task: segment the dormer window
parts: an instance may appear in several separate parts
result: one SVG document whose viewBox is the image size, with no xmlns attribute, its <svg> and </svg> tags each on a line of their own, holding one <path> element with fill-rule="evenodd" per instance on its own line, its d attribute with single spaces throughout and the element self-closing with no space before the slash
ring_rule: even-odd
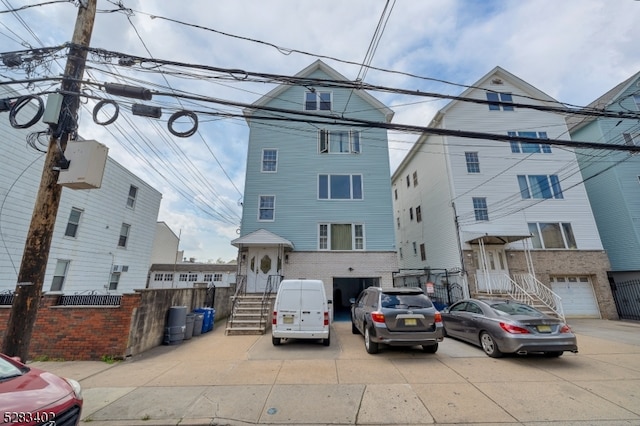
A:
<svg viewBox="0 0 640 426">
<path fill-rule="evenodd" d="M 305 100 L 304 109 L 307 111 L 331 111 L 332 107 L 332 96 L 331 92 L 322 92 L 313 90 L 315 91 L 309 91 L 305 93 Z"/>
</svg>

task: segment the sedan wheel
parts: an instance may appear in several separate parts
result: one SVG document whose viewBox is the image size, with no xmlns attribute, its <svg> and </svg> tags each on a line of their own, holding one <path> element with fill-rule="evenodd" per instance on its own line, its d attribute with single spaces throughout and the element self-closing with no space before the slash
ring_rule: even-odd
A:
<svg viewBox="0 0 640 426">
<path fill-rule="evenodd" d="M 498 358 L 503 355 L 492 336 L 486 332 L 482 332 L 480 336 L 480 341 L 482 348 L 486 354 L 490 357 L 494 358 Z"/>
<path fill-rule="evenodd" d="M 365 326 L 364 333 L 365 348 L 369 354 L 374 354 L 378 353 L 378 343 L 372 341 L 371 338 L 369 328 Z"/>
</svg>

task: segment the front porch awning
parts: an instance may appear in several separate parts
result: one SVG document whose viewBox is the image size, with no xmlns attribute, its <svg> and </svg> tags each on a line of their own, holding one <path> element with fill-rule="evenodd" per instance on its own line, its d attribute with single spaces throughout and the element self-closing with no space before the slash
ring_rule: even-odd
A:
<svg viewBox="0 0 640 426">
<path fill-rule="evenodd" d="M 253 246 L 267 247 L 270 246 L 282 246 L 285 248 L 294 249 L 294 244 L 290 241 L 271 232 L 264 229 L 260 229 L 231 241 L 232 245 L 238 248 Z"/>
<path fill-rule="evenodd" d="M 484 233 L 480 232 L 463 232 L 462 235 L 465 243 L 474 244 L 480 244 L 481 242 L 486 245 L 491 244 L 495 244 L 502 245 L 525 239 L 531 237 L 531 234 L 519 234 L 488 232 Z"/>
</svg>

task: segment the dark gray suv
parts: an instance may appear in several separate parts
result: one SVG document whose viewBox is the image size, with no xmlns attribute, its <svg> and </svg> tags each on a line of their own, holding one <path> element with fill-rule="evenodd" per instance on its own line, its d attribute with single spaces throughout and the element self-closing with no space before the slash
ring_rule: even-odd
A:
<svg viewBox="0 0 640 426">
<path fill-rule="evenodd" d="M 356 334 L 364 334 L 365 349 L 372 355 L 379 351 L 379 344 L 385 344 L 393 346 L 414 346 L 421 345 L 424 351 L 430 353 L 435 353 L 438 348 L 438 342 L 443 341 L 443 329 L 441 316 L 431 301 L 420 288 L 391 288 L 369 287 L 362 291 L 356 300 L 352 300 L 351 310 L 352 332 Z"/>
</svg>

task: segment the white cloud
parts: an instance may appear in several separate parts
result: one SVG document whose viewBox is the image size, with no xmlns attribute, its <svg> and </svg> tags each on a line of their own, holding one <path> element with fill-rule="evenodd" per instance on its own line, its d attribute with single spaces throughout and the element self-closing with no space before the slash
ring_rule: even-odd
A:
<svg viewBox="0 0 640 426">
<path fill-rule="evenodd" d="M 640 5 L 638 1 L 582 0 L 489 0 L 480 2 L 468 0 L 414 1 L 397 0 L 373 58 L 373 66 L 470 85 L 498 64 L 557 99 L 570 104 L 587 104 L 640 69 L 635 37 Z M 235 0 L 172 2 L 164 0 L 122 0 L 124 7 L 131 8 L 134 13 L 98 13 L 94 27 L 91 46 L 146 57 L 150 54 L 155 58 L 226 68 L 293 75 L 316 59 L 311 55 L 284 52 L 262 44 L 172 22 L 163 17 L 322 56 L 337 58 L 358 63 L 364 58 L 386 2 L 382 0 L 326 0 L 319 2 L 272 0 L 266 2 Z M 90 115 L 83 112 L 80 133 L 87 138 L 96 138 L 110 147 L 110 155 L 164 193 L 159 217 L 181 236 L 181 246 L 187 256 L 202 260 L 235 257 L 235 250 L 229 243 L 236 235 L 241 209 L 238 205 L 243 189 L 248 129 L 243 119 L 200 116 L 200 134 L 189 138 L 170 138 L 165 130 L 167 115 L 159 122 L 132 116 L 125 106 L 117 122 L 123 133 L 114 125 L 107 128 L 94 125 Z M 70 40 L 77 10 L 72 3 L 59 3 L 26 9 L 18 13 L 45 46 L 60 45 Z M 196 94 L 250 104 L 272 89 L 272 84 L 168 78 L 172 87 Z M 445 101 L 380 93 L 371 93 L 395 111 L 394 122 L 426 126 Z M 459 95 L 463 87 L 372 70 L 367 73 L 366 82 L 392 87 Z M 4 14 L 0 34 L 0 52 L 25 49 L 24 45 L 41 46 L 11 14 Z M 392 172 L 418 136 L 390 133 L 390 160 Z M 129 71 L 145 85 L 166 85 L 165 80 L 156 74 Z M 355 78 L 360 67 L 326 59 L 328 63 L 349 78 Z M 162 96 L 152 101 L 177 108 L 197 108 L 190 102 Z M 85 76 L 113 82 L 117 78 L 89 68 Z M 113 1 L 98 0 L 99 11 L 117 9 Z M 235 108 L 203 104 L 199 107 L 239 113 Z M 216 213 L 231 217 L 235 211 L 236 219 L 230 222 L 216 219 Z M 13 0 L 12 5 L 17 8 L 34 2 Z M 91 65 L 106 71 L 110 67 Z"/>
</svg>

